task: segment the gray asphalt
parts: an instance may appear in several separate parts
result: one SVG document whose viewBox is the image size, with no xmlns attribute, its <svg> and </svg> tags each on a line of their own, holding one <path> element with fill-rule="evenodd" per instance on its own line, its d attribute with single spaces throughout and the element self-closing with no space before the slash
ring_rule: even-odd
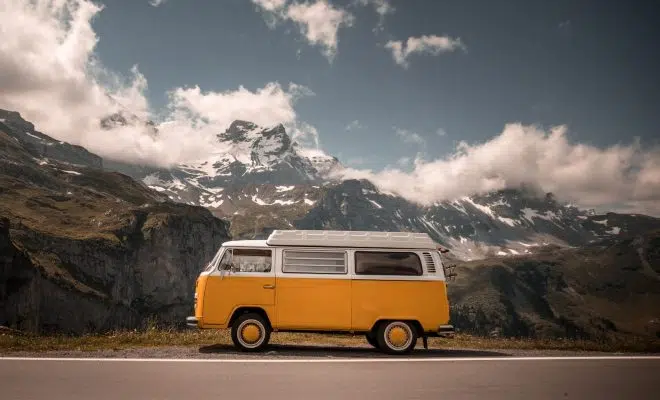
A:
<svg viewBox="0 0 660 400">
<path fill-rule="evenodd" d="M 491 359 L 447 359 L 416 362 L 410 360 L 357 362 L 353 360 L 314 361 L 254 362 L 205 362 L 201 360 L 180 362 L 164 360 L 157 361 L 41 360 L 14 360 L 0 359 L 0 391 L 2 399 L 122 399 L 249 398 L 253 396 L 272 399 L 454 399 L 473 398 L 496 399 L 657 399 L 660 388 L 660 359 L 551 359 L 547 360 Z"/>
</svg>

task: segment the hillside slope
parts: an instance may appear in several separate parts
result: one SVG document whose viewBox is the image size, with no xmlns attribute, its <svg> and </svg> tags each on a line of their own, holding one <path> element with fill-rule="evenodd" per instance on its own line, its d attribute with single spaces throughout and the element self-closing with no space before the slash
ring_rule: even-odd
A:
<svg viewBox="0 0 660 400">
<path fill-rule="evenodd" d="M 460 330 L 485 335 L 536 337 L 567 337 L 597 339 L 634 336 L 660 339 L 660 229 L 642 234 L 606 240 L 578 249 L 545 248 L 537 254 L 460 263 L 456 267 L 456 280 L 449 283 L 449 293 L 452 304 L 452 321 Z"/>
<path fill-rule="evenodd" d="M 0 317 L 0 325 L 37 332 L 59 331 L 76 333 L 141 326 L 149 316 L 179 324 L 192 309 L 194 280 L 221 243 L 228 239 L 228 224 L 201 207 L 172 203 L 163 196 L 127 176 L 99 170 L 101 159 L 81 148 L 61 143 L 35 131 L 31 125 L 17 126 L 21 121 L 17 116 L 0 116 L 0 170 Z"/>
</svg>

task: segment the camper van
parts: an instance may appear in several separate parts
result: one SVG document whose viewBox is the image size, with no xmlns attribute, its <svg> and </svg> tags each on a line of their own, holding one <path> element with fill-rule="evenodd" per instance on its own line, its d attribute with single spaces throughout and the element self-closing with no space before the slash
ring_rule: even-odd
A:
<svg viewBox="0 0 660 400">
<path fill-rule="evenodd" d="M 258 351 L 267 346 L 272 332 L 343 333 L 365 335 L 367 342 L 380 351 L 391 354 L 404 354 L 413 350 L 419 337 L 423 339 L 426 348 L 428 336 L 443 336 L 454 332 L 449 322 L 449 309 L 444 270 L 438 245 L 425 233 L 395 232 L 304 230 L 274 230 L 266 240 L 241 240 L 225 242 L 197 279 L 194 296 L 194 315 L 187 318 L 187 326 L 203 329 L 230 329 L 232 341 L 237 348 L 244 351 Z"/>
</svg>

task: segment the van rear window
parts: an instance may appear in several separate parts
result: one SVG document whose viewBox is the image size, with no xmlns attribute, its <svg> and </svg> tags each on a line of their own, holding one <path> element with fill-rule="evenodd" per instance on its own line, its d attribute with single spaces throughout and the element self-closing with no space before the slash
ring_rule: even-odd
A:
<svg viewBox="0 0 660 400">
<path fill-rule="evenodd" d="M 391 252 L 369 251 L 355 251 L 355 271 L 357 275 L 387 275 L 420 276 L 423 274 L 421 261 L 417 254 L 410 252 Z"/>
</svg>

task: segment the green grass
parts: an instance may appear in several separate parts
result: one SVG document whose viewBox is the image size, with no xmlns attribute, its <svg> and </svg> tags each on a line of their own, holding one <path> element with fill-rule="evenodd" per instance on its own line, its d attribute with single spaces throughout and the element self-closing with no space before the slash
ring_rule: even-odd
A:
<svg viewBox="0 0 660 400">
<path fill-rule="evenodd" d="M 178 330 L 152 328 L 139 331 L 121 331 L 103 334 L 94 334 L 78 336 L 52 335 L 43 336 L 20 334 L 13 332 L 0 332 L 0 352 L 26 351 L 30 352 L 120 350 L 136 348 L 146 348 L 174 346 L 195 347 L 214 345 L 230 345 L 231 341 L 228 330 Z M 457 333 L 453 338 L 429 338 L 429 347 L 441 349 L 520 350 L 555 350 L 578 351 L 613 352 L 660 352 L 660 342 L 641 339 L 622 339 L 605 342 L 586 341 L 580 340 L 501 338 L 481 337 Z M 271 344 L 336 346 L 343 347 L 368 346 L 363 335 L 328 335 L 300 333 L 272 333 Z M 423 346 L 420 339 L 418 347 Z"/>
</svg>

